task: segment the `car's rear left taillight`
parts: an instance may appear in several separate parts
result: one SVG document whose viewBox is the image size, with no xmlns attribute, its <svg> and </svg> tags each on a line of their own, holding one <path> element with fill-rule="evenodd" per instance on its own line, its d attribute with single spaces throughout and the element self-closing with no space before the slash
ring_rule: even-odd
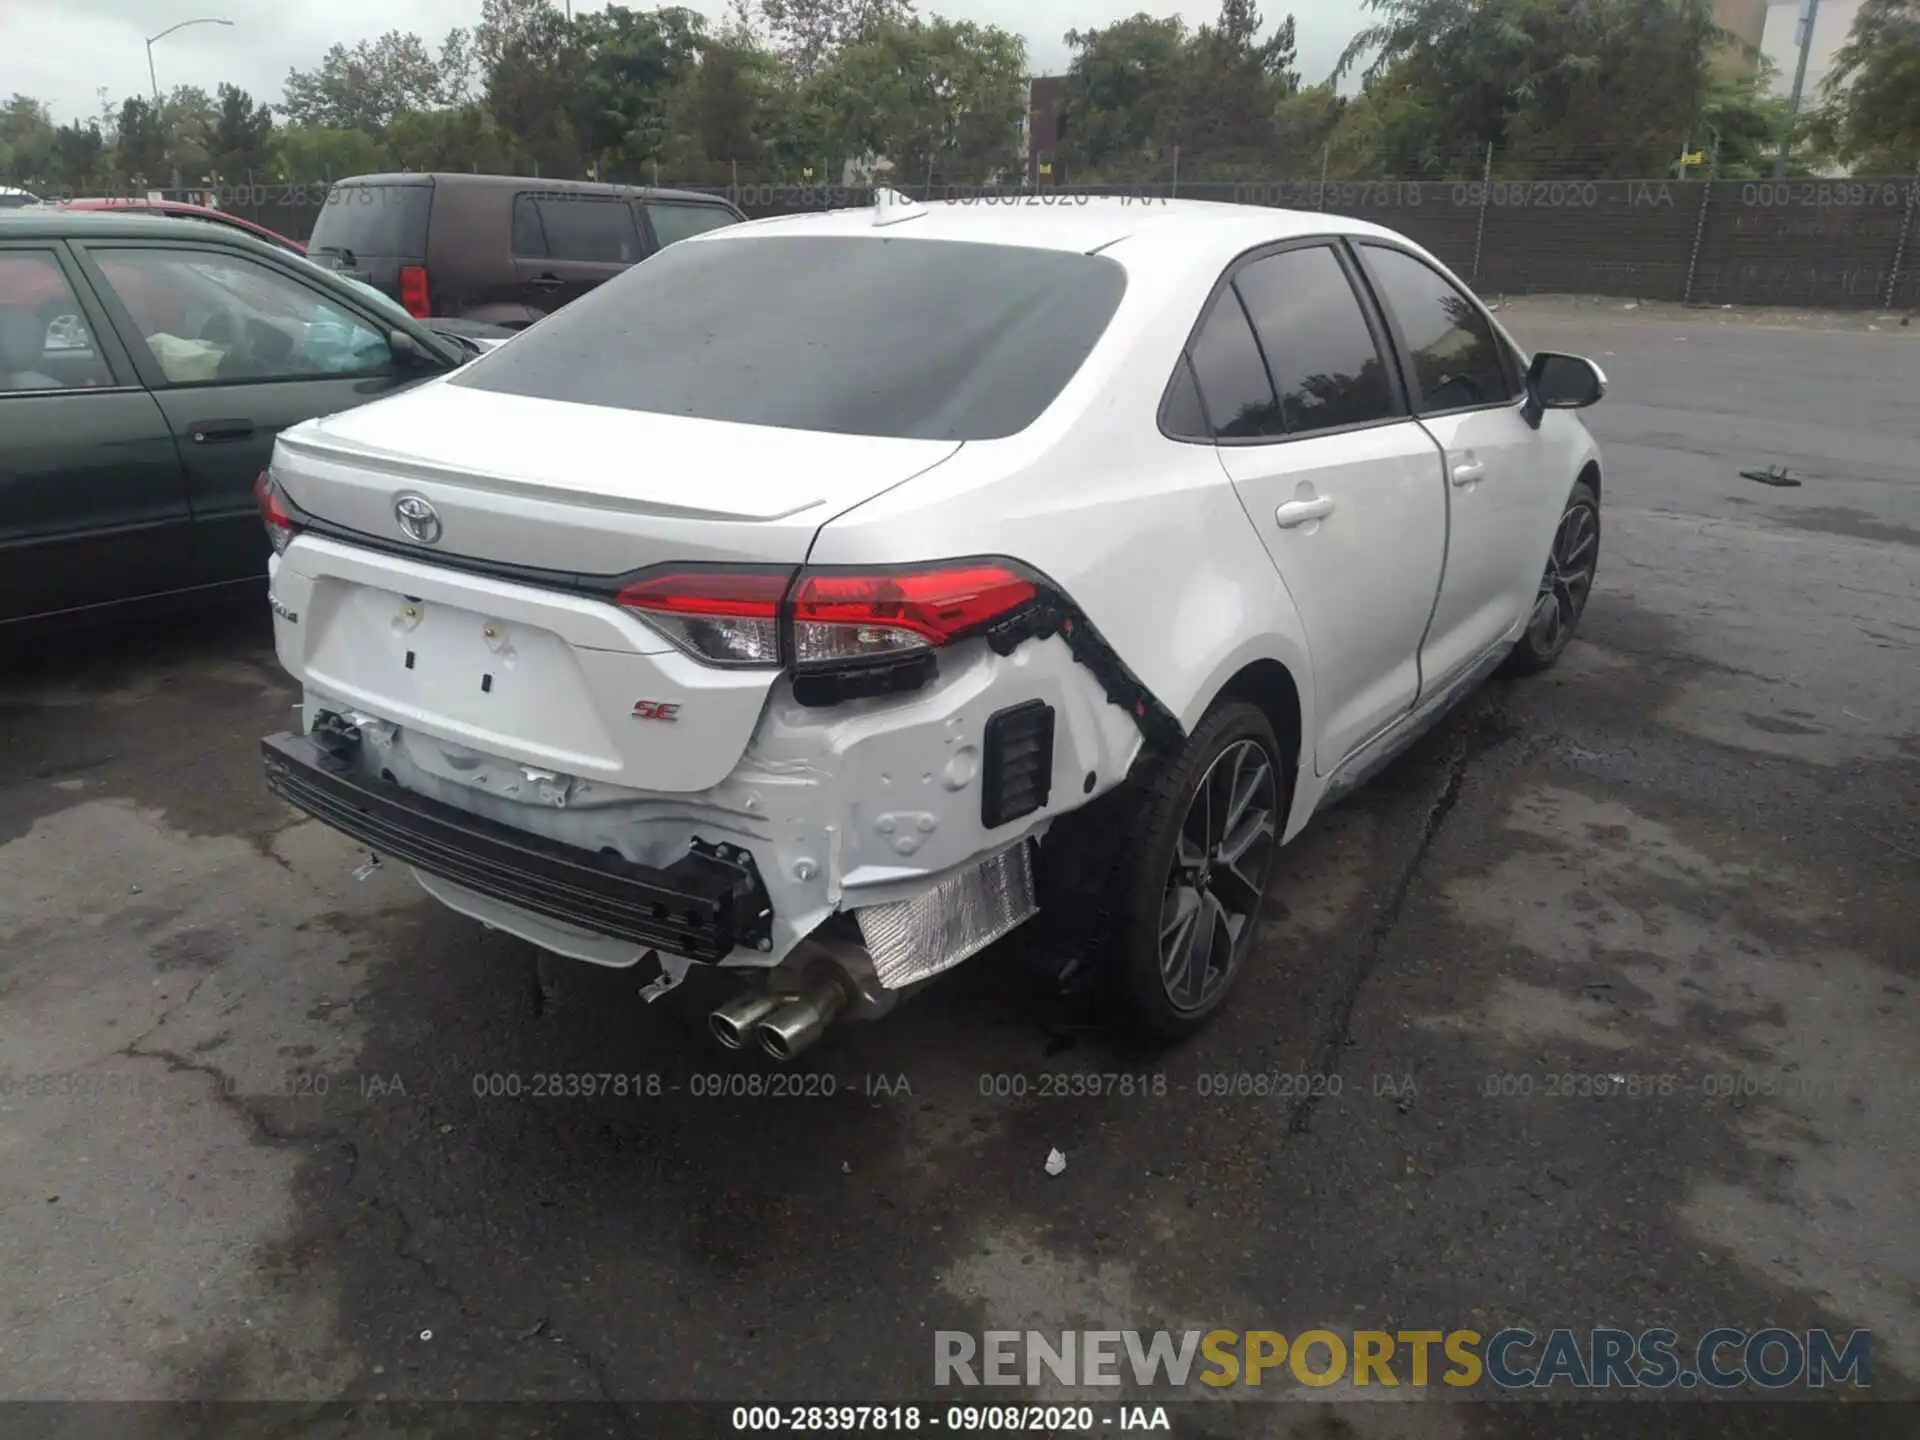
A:
<svg viewBox="0 0 1920 1440">
<path fill-rule="evenodd" d="M 262 521 L 275 554 L 283 554 L 290 544 L 296 530 L 296 523 L 279 487 L 267 472 L 262 472 L 257 478 L 254 489 Z"/>
<path fill-rule="evenodd" d="M 988 560 L 959 562 L 897 570 L 812 569 L 803 573 L 791 599 L 792 660 L 801 669 L 898 658 L 940 647 L 974 633 L 1033 603 L 1040 590 L 1033 577 L 1009 562 Z"/>
<path fill-rule="evenodd" d="M 409 314 L 418 319 L 431 318 L 431 305 L 427 270 L 424 266 L 408 265 L 400 268 L 398 276 L 401 305 Z"/>
</svg>

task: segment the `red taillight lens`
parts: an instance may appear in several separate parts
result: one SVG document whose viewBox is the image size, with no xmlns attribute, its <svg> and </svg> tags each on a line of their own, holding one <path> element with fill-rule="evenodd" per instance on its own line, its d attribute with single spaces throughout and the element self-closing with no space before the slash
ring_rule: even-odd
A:
<svg viewBox="0 0 1920 1440">
<path fill-rule="evenodd" d="M 640 613 L 683 650 L 710 664 L 776 667 L 788 659 L 802 669 L 923 654 L 973 632 L 1033 602 L 1040 591 L 1035 579 L 1009 562 L 971 561 L 896 571 L 821 569 L 798 572 L 786 569 L 688 567 L 651 573 L 619 590 L 615 603 Z M 782 622 L 791 628 L 783 648 Z"/>
<path fill-rule="evenodd" d="M 285 504 L 279 488 L 265 471 L 257 477 L 254 489 L 262 520 L 275 554 L 283 554 L 291 542 L 295 529 L 295 523 Z"/>
<path fill-rule="evenodd" d="M 1034 601 L 1038 590 L 1033 580 L 1012 566 L 992 561 L 894 572 L 806 571 L 795 593 L 792 611 L 795 662 L 803 666 L 905 654 L 946 644 Z"/>
<path fill-rule="evenodd" d="M 404 309 L 415 318 L 424 319 L 431 317 L 431 311 L 427 270 L 423 266 L 401 266 L 399 274 L 400 301 Z"/>
<path fill-rule="evenodd" d="M 689 570 L 657 573 L 621 589 L 615 603 L 646 615 L 651 623 L 681 648 L 709 663 L 737 666 L 776 666 L 780 663 L 779 608 L 792 580 L 792 570 Z"/>
</svg>

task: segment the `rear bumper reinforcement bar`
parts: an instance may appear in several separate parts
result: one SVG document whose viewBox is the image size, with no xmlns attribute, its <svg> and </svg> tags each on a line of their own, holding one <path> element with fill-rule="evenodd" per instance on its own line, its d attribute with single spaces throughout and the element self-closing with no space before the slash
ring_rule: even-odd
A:
<svg viewBox="0 0 1920 1440">
<path fill-rule="evenodd" d="M 695 842 L 689 853 L 663 869 L 566 845 L 355 774 L 335 735 L 326 749 L 308 737 L 283 733 L 261 741 L 268 785 L 290 804 L 380 854 L 485 895 L 579 928 L 714 964 L 741 947 L 764 949 L 772 919 L 770 902 L 750 855 L 733 847 Z"/>
</svg>

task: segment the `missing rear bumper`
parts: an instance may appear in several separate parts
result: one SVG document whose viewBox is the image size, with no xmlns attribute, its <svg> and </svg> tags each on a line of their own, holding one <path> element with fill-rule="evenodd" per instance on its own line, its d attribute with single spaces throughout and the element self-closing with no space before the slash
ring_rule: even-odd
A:
<svg viewBox="0 0 1920 1440">
<path fill-rule="evenodd" d="M 709 963 L 723 961 L 738 948 L 768 949 L 773 907 L 750 854 L 739 847 L 693 841 L 688 853 L 664 869 L 634 863 L 618 856 L 583 849 L 504 825 L 357 772 L 350 761 L 358 742 L 357 726 L 315 727 L 319 736 L 279 734 L 261 741 L 268 783 L 283 799 L 376 852 L 500 902 L 588 931 Z"/>
</svg>

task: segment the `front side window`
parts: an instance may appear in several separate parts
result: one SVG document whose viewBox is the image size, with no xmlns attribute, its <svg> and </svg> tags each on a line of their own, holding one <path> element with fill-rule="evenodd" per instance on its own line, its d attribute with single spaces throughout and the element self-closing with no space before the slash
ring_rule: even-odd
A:
<svg viewBox="0 0 1920 1440">
<path fill-rule="evenodd" d="M 171 384 L 260 381 L 378 374 L 390 370 L 393 354 L 383 333 L 295 280 L 253 260 L 229 254 L 181 249 L 101 249 L 89 251 L 110 290 L 125 308 L 166 381 Z"/>
<path fill-rule="evenodd" d="M 1379 350 L 1356 295 L 1334 251 L 1324 245 L 1275 253 L 1247 264 L 1235 276 L 1234 285 L 1251 319 L 1278 396 L 1283 430 L 1290 436 L 1390 419 L 1401 411 Z"/>
<path fill-rule="evenodd" d="M 1397 320 L 1415 369 L 1420 413 L 1425 414 L 1497 404 L 1511 400 L 1515 394 L 1502 348 L 1488 320 L 1462 292 L 1427 264 L 1402 251 L 1369 244 L 1362 247 L 1380 299 Z"/>
<path fill-rule="evenodd" d="M 14 250 L 0 252 L 0 394 L 111 386 L 113 379 L 91 336 L 80 305 L 52 250 Z"/>
<path fill-rule="evenodd" d="M 691 418 L 843 434 L 923 439 L 982 440 L 1011 436 L 1031 424 L 1059 395 L 1098 343 L 1125 292 L 1125 269 L 1109 258 L 1068 251 L 880 235 L 746 236 L 667 248 L 598 289 L 591 304 L 565 307 L 470 365 L 450 383 L 480 390 Z"/>
</svg>

